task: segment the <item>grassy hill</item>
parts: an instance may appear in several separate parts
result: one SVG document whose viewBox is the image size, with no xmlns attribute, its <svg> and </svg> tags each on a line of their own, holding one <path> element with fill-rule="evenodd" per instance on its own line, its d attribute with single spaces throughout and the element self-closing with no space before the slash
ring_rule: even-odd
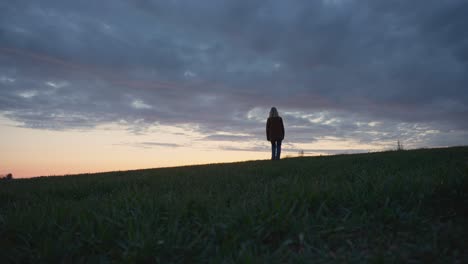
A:
<svg viewBox="0 0 468 264">
<path fill-rule="evenodd" d="M 0 182 L 0 262 L 54 263 L 59 262 L 142 262 L 169 263 L 173 262 L 282 263 L 341 263 L 384 262 L 447 263 L 468 262 L 468 146 L 440 149 L 431 149 L 317 157 L 290 158 L 278 161 L 262 161 L 92 174 L 64 177 L 48 177 Z"/>
</svg>

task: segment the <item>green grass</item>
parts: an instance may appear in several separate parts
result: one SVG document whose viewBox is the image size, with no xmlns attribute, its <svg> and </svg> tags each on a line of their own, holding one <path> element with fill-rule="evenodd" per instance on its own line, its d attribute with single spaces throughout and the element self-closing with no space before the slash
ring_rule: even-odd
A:
<svg viewBox="0 0 468 264">
<path fill-rule="evenodd" d="M 0 262 L 51 263 L 61 262 L 88 263 L 92 262 L 217 263 L 364 263 L 468 263 L 468 147 L 444 148 L 333 156 L 293 158 L 276 161 L 262 161 L 92 174 L 63 177 L 47 177 L 0 182 Z"/>
</svg>

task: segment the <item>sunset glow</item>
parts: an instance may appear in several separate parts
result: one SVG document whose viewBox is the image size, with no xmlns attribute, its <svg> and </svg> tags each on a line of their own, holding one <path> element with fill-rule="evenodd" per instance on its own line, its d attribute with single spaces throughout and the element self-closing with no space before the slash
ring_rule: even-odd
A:
<svg viewBox="0 0 468 264">
<path fill-rule="evenodd" d="M 265 124 L 271 107 L 276 106 L 285 124 L 286 135 L 283 144 L 283 156 L 322 155 L 390 150 L 400 141 L 407 148 L 440 147 L 468 144 L 468 74 L 465 13 L 467 6 L 460 1 L 418 3 L 409 1 L 389 6 L 378 1 L 268 1 L 264 3 L 203 1 L 110 1 L 62 3 L 46 0 L 42 1 L 3 1 L 0 7 L 0 177 L 10 172 L 16 178 L 252 160 L 270 158 L 270 145 L 265 136 Z"/>
</svg>

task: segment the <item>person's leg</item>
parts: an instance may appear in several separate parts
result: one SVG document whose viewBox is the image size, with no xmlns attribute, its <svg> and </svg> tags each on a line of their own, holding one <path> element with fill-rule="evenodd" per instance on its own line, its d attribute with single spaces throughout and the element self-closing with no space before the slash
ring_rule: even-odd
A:
<svg viewBox="0 0 468 264">
<path fill-rule="evenodd" d="M 276 155 L 275 156 L 276 148 L 276 143 L 275 141 L 271 141 L 272 156 L 271 159 L 274 160 Z"/>
<path fill-rule="evenodd" d="M 280 159 L 281 149 L 281 145 L 282 141 L 280 140 L 278 140 L 277 143 L 276 158 L 278 160 Z"/>
</svg>

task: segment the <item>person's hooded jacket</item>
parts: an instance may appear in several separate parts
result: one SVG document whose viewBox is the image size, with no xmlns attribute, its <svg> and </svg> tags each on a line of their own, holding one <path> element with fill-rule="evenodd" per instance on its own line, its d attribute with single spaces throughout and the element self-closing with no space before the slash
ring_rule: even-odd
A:
<svg viewBox="0 0 468 264">
<path fill-rule="evenodd" d="M 274 141 L 283 140 L 285 134 L 283 122 L 281 117 L 277 116 L 279 117 L 269 117 L 267 121 L 266 128 L 266 132 L 267 140 L 270 141 Z"/>
</svg>

